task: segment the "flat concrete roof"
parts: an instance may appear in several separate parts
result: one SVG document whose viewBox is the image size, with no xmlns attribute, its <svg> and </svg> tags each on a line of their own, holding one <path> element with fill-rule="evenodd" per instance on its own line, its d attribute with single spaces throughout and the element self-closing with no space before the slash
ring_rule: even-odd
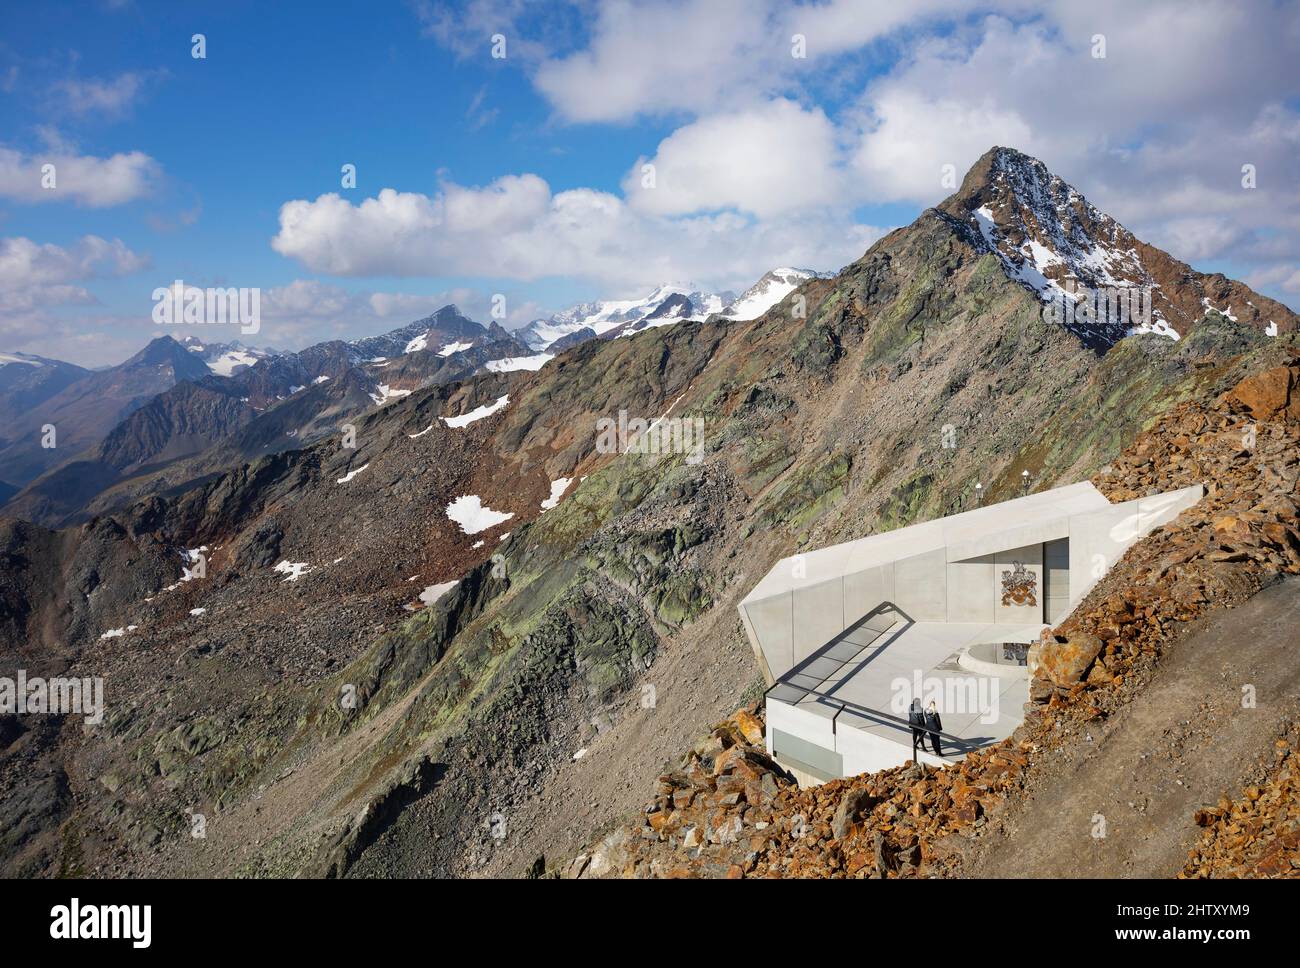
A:
<svg viewBox="0 0 1300 968">
<path fill-rule="evenodd" d="M 1086 481 L 1040 492 L 786 558 L 777 563 L 739 604 L 747 604 L 891 562 L 944 548 L 950 548 L 949 560 L 959 560 L 1067 535 L 1069 517 L 1114 506 L 1090 482 Z M 800 560 L 802 577 L 794 578 L 796 560 Z"/>
<path fill-rule="evenodd" d="M 1023 706 L 1028 700 L 1028 678 L 983 676 L 957 665 L 957 657 L 964 648 L 983 642 L 1034 642 L 1045 623 L 1023 625 L 900 621 L 878 638 L 863 634 L 866 646 L 855 646 L 850 637 L 861 634 L 853 628 L 834 640 L 822 654 L 825 659 L 835 658 L 833 663 L 804 669 L 805 675 L 784 680 L 770 691 L 770 699 L 796 706 L 802 711 L 837 719 L 835 723 L 875 734 L 908 746 L 911 736 L 904 730 L 854 712 L 854 707 L 906 717 L 892 708 L 895 680 L 902 678 L 912 685 L 919 669 L 922 679 L 976 681 L 981 698 L 997 697 L 995 719 L 984 723 L 979 709 L 960 712 L 940 709 L 943 731 L 984 746 L 1009 736 L 1023 719 Z M 804 689 L 815 689 L 815 694 L 801 694 Z M 821 681 L 813 683 L 809 671 Z"/>
</svg>

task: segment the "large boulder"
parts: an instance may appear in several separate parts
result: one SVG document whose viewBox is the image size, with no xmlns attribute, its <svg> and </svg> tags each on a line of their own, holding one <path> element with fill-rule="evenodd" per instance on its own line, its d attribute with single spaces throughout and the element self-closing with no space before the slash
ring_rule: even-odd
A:
<svg viewBox="0 0 1300 968">
<path fill-rule="evenodd" d="M 1054 638 L 1049 641 L 1040 641 L 1035 647 L 1037 651 L 1037 661 L 1036 676 L 1048 678 L 1054 685 L 1069 686 L 1082 680 L 1104 647 L 1103 641 L 1094 634 L 1079 632 L 1072 635 L 1063 642 Z"/>
<path fill-rule="evenodd" d="M 1235 409 L 1244 411 L 1257 420 L 1283 419 L 1288 420 L 1300 420 L 1300 366 L 1279 366 L 1246 378 L 1224 394 L 1222 400 Z"/>
</svg>

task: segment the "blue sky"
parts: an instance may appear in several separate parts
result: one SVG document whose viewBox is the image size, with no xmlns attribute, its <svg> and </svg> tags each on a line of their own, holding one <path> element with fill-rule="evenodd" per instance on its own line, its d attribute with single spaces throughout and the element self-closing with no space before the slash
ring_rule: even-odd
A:
<svg viewBox="0 0 1300 968">
<path fill-rule="evenodd" d="M 692 280 L 714 288 L 742 288 L 775 264 L 833 270 L 949 192 L 937 175 L 943 163 L 961 173 L 992 143 L 1012 144 L 1034 154 L 1140 235 L 1202 269 L 1220 269 L 1295 307 L 1300 304 L 1296 5 L 1257 3 L 1246 16 L 1229 4 L 1097 4 L 805 3 L 663 0 L 528 4 L 513 0 L 376 4 L 25 4 L 8 10 L 0 57 L 0 346 L 98 365 L 122 359 L 152 337 L 150 292 L 178 277 L 196 285 L 259 286 L 268 294 L 261 342 L 285 347 L 388 330 L 453 299 L 485 323 L 491 294 L 506 294 L 511 327 L 583 298 L 639 295 L 659 282 Z M 62 184 L 52 192 L 35 186 L 41 163 L 58 159 Z M 1238 183 L 1241 163 L 1258 165 L 1260 188 L 1246 196 Z M 342 164 L 357 165 L 357 187 L 340 187 Z M 642 163 L 656 166 L 654 191 L 639 186 Z M 192 34 L 205 34 L 207 58 L 191 57 Z M 1097 33 L 1107 37 L 1107 57 L 1089 56 Z M 506 57 L 491 57 L 493 34 L 506 37 Z M 792 56 L 794 35 L 805 36 L 806 57 Z"/>
</svg>

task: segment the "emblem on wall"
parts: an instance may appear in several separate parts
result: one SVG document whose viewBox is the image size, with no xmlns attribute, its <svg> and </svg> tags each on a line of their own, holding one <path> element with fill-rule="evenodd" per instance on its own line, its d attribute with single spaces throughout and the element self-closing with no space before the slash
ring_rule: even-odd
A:
<svg viewBox="0 0 1300 968">
<path fill-rule="evenodd" d="M 1001 605 L 1006 606 L 1020 606 L 1037 607 L 1036 590 L 1037 579 L 1035 574 L 1026 568 L 1022 562 L 1016 561 L 1012 570 L 1002 571 L 1002 588 Z"/>
</svg>

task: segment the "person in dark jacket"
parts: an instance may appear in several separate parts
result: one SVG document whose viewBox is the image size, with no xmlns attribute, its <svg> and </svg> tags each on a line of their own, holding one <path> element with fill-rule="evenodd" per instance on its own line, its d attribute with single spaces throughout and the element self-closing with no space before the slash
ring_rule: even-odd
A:
<svg viewBox="0 0 1300 968">
<path fill-rule="evenodd" d="M 922 750 L 925 748 L 924 733 L 925 718 L 920 699 L 914 697 L 908 712 L 908 720 L 912 727 L 913 741 L 913 746 Z"/>
<path fill-rule="evenodd" d="M 924 713 L 924 722 L 927 729 L 935 755 L 942 756 L 942 752 L 939 732 L 942 728 L 942 723 L 935 703 L 932 699 Z"/>
</svg>

